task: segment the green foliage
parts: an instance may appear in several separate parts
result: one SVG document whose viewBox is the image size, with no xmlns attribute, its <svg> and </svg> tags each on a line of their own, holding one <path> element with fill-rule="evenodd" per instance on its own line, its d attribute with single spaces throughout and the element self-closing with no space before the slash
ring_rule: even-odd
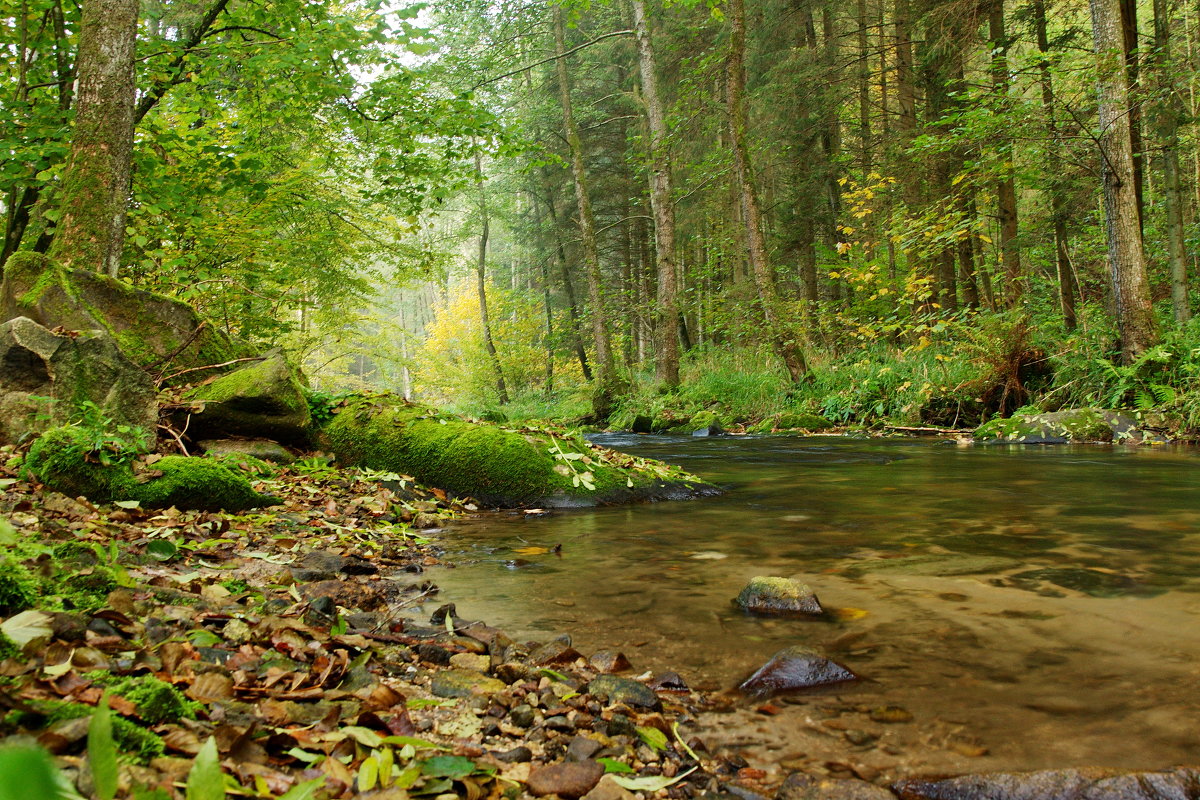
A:
<svg viewBox="0 0 1200 800">
<path fill-rule="evenodd" d="M 36 601 L 39 594 L 38 581 L 25 567 L 11 556 L 5 556 L 0 562 L 0 616 L 7 616 L 32 607 Z"/>
<path fill-rule="evenodd" d="M 11 639 L 0 630 L 0 661 L 12 658 L 18 658 L 21 654 L 21 648 Z"/>
<path fill-rule="evenodd" d="M 87 745 L 88 760 L 98 800 L 113 800 L 117 792 L 119 776 L 116 746 L 113 735 L 111 714 L 108 704 L 108 696 L 104 694 L 97 705 L 88 728 Z"/>
<path fill-rule="evenodd" d="M 49 754 L 39 747 L 23 746 L 0 747 L 0 800 L 68 800 L 79 797 L 61 776 Z"/>
<path fill-rule="evenodd" d="M 199 751 L 187 778 L 186 789 L 186 800 L 224 800 L 226 796 L 225 787 L 225 779 L 221 769 L 218 751 L 215 738 L 209 737 Z"/>
<path fill-rule="evenodd" d="M 99 502 L 105 502 L 124 495 L 129 490 L 132 480 L 129 463 L 137 453 L 122 448 L 118 441 L 93 428 L 76 425 L 69 425 L 47 430 L 32 444 L 24 463 L 24 468 L 30 477 L 58 491 L 74 496 L 83 495 Z"/>
</svg>

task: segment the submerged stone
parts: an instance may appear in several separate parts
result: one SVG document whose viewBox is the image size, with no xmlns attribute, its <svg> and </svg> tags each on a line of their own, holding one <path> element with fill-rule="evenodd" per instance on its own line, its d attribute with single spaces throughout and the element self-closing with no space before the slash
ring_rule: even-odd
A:
<svg viewBox="0 0 1200 800">
<path fill-rule="evenodd" d="M 1023 572 L 1012 576 L 1012 581 L 1023 588 L 1034 588 L 1043 581 L 1098 597 L 1113 597 L 1131 594 L 1151 594 L 1155 591 L 1140 586 L 1132 579 L 1126 576 L 1087 568 L 1071 567 L 1069 568 L 1047 568 Z"/>
<path fill-rule="evenodd" d="M 852 576 L 869 572 L 885 572 L 889 573 L 937 576 L 949 576 L 1001 572 L 1019 566 L 1021 562 L 1014 559 L 1000 557 L 945 554 L 934 554 L 908 557 L 878 559 L 853 563 L 846 568 L 846 574 Z"/>
<path fill-rule="evenodd" d="M 739 606 L 749 612 L 758 614 L 791 616 L 800 615 L 822 615 L 824 611 L 812 589 L 806 584 L 790 578 L 755 576 L 742 590 L 734 601 Z"/>
<path fill-rule="evenodd" d="M 986 773 L 960 776 L 941 780 L 905 780 L 894 784 L 893 789 L 903 800 L 1189 800 L 1200 797 L 1200 769 L 1180 768 L 1159 772 L 1129 772 L 1095 768 L 1008 773 Z"/>
<path fill-rule="evenodd" d="M 449 669 L 438 672 L 434 677 L 429 691 L 436 696 L 451 698 L 468 698 L 473 696 L 493 694 L 504 690 L 507 686 L 501 681 L 487 676 L 473 670 L 463 669 Z"/>
<path fill-rule="evenodd" d="M 739 689 L 750 696 L 764 696 L 818 686 L 856 680 L 858 676 L 847 668 L 825 657 L 815 650 L 806 646 L 796 645 L 780 651 L 741 684 Z"/>
<path fill-rule="evenodd" d="M 793 773 L 780 785 L 775 795 L 775 800 L 896 800 L 894 795 L 886 789 L 861 780 L 849 779 L 838 779 L 800 773 Z"/>
<path fill-rule="evenodd" d="M 654 691 L 638 681 L 612 675 L 601 675 L 590 682 L 586 688 L 586 692 L 595 696 L 611 705 L 621 703 L 633 707 L 659 710 L 662 706 L 661 701 Z"/>
</svg>

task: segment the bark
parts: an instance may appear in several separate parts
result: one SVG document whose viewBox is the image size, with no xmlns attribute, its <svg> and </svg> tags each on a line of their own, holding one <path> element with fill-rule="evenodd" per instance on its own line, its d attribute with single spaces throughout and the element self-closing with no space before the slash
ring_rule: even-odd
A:
<svg viewBox="0 0 1200 800">
<path fill-rule="evenodd" d="M 1174 82 L 1170 32 L 1172 22 L 1167 0 L 1154 0 L 1155 59 L 1154 64 L 1158 87 L 1159 97 L 1154 109 L 1154 124 L 1163 172 L 1163 194 L 1173 310 L 1177 325 L 1182 325 L 1192 318 L 1189 301 L 1183 213 L 1184 195 L 1180 175 L 1179 146 L 1179 121 L 1182 116 L 1182 104 Z"/>
<path fill-rule="evenodd" d="M 1073 269 L 1068 256 L 1068 239 L 1066 227 L 1067 212 L 1062 183 L 1063 170 L 1061 134 L 1054 114 L 1055 98 L 1052 78 L 1048 62 L 1049 48 L 1044 0 L 1034 0 L 1032 10 L 1038 49 L 1042 57 L 1039 63 L 1039 78 L 1045 122 L 1050 138 L 1048 157 L 1048 177 L 1047 188 L 1050 201 L 1055 250 L 1055 263 L 1061 309 L 1066 330 L 1071 331 L 1077 327 L 1076 301 L 1078 290 Z"/>
<path fill-rule="evenodd" d="M 591 325 L 595 356 L 596 387 L 593 396 L 594 413 L 599 419 L 607 418 L 618 390 L 616 370 L 608 323 L 606 304 L 603 294 L 596 233 L 583 158 L 582 142 L 573 112 L 570 83 L 565 60 L 565 25 L 562 8 L 556 4 L 552 10 L 556 53 L 556 70 L 566 138 L 570 149 L 572 173 L 578 207 L 582 257 L 591 309 Z"/>
<path fill-rule="evenodd" d="M 1139 227 L 1144 227 L 1144 145 L 1142 133 L 1142 112 L 1140 99 L 1139 29 L 1137 15 L 1137 0 L 1120 0 L 1121 28 L 1125 65 L 1127 71 L 1129 131 L 1132 152 L 1133 176 Z"/>
<path fill-rule="evenodd" d="M 1124 62 L 1125 53 L 1120 0 L 1089 0 L 1097 65 L 1097 88 L 1105 220 L 1109 267 L 1123 362 L 1129 364 L 1158 341 L 1158 331 L 1152 311 L 1139 221 L 1132 144 L 1130 133 L 1128 74 Z"/>
<path fill-rule="evenodd" d="M 52 254 L 64 265 L 115 275 L 120 264 L 131 175 L 135 99 L 134 66 L 138 0 L 90 0 L 84 3 L 78 57 L 78 89 L 70 156 L 63 180 L 58 223 Z"/>
<path fill-rule="evenodd" d="M 555 197 L 549 188 L 545 201 L 551 224 L 550 226 L 554 239 L 554 252 L 559 268 L 568 305 L 568 312 L 571 322 L 571 342 L 585 380 L 592 381 L 593 375 L 581 334 L 582 322 L 565 247 L 562 237 Z M 546 182 L 549 187 L 549 176 L 545 175 Z"/>
<path fill-rule="evenodd" d="M 870 63 L 869 58 L 867 12 L 866 0 L 857 0 L 857 42 L 859 63 L 858 76 L 858 100 L 860 151 L 860 165 L 864 178 L 870 172 L 872 163 L 871 141 L 870 94 Z"/>
<path fill-rule="evenodd" d="M 727 61 L 727 101 L 731 142 L 734 158 L 734 171 L 751 272 L 767 334 L 776 352 L 782 359 L 792 381 L 798 382 L 808 371 L 802 350 L 781 323 L 776 309 L 777 301 L 773 276 L 767 255 L 761 222 L 761 214 L 751 172 L 747 139 L 747 118 L 744 95 L 745 87 L 745 47 L 746 37 L 744 0 L 730 0 L 729 15 L 731 27 L 729 53 Z"/>
<path fill-rule="evenodd" d="M 654 222 L 657 287 L 657 309 L 655 367 L 656 381 L 663 386 L 674 387 L 679 386 L 679 341 L 677 320 L 679 316 L 678 289 L 675 260 L 675 218 L 672 197 L 671 165 L 663 103 L 659 92 L 656 60 L 650 31 L 647 23 L 644 0 L 631 0 L 638 51 L 642 91 L 645 102 L 650 148 L 650 202 Z"/>
<path fill-rule="evenodd" d="M 486 290 L 486 278 L 487 252 L 490 229 L 490 220 L 482 173 L 481 154 L 477 151 L 475 155 L 475 176 L 476 188 L 479 195 L 479 207 L 481 222 L 481 231 L 478 243 L 478 252 L 476 268 L 477 292 L 480 309 L 481 328 L 485 347 L 494 376 L 499 403 L 504 406 L 509 400 L 506 384 L 491 329 Z"/>
<path fill-rule="evenodd" d="M 1018 235 L 1018 211 L 1015 181 L 1012 175 L 1012 143 L 1004 140 L 999 149 L 999 154 L 1004 162 L 1002 175 L 996 183 L 997 201 L 997 213 L 1000 231 L 999 241 L 1005 277 L 1005 303 L 1010 306 L 1018 305 L 1025 292 L 1024 279 Z M 992 54 L 991 70 L 993 90 L 998 97 L 1002 109 L 1006 109 L 1009 90 L 1008 62 L 1007 53 L 1009 44 L 1005 30 L 1003 0 L 997 0 L 989 11 L 989 36 L 991 40 Z"/>
</svg>

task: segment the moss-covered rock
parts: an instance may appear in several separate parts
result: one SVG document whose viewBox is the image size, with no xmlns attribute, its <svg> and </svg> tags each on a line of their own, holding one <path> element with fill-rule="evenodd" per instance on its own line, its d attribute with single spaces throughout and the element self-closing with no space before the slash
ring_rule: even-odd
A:
<svg viewBox="0 0 1200 800">
<path fill-rule="evenodd" d="M 632 457 L 592 445 L 581 438 L 506 429 L 487 423 L 473 423 L 388 395 L 356 398 L 347 402 L 323 431 L 323 438 L 341 463 L 403 473 L 459 496 L 469 496 L 489 506 L 515 507 L 533 505 L 568 507 L 662 499 L 680 499 L 719 491 L 714 487 L 689 474 L 662 463 Z"/>
<path fill-rule="evenodd" d="M 73 496 L 83 495 L 96 502 L 136 500 L 148 508 L 176 507 L 184 509 L 239 511 L 271 504 L 274 500 L 255 491 L 245 473 L 232 470 L 214 460 L 200 457 L 167 456 L 154 463 L 149 472 L 136 476 L 133 467 L 133 453 L 110 453 L 103 459 L 88 431 L 77 426 L 65 426 L 45 432 L 31 447 L 24 466 L 28 476 L 54 490 Z"/>
<path fill-rule="evenodd" d="M 127 458 L 122 458 L 120 454 L 112 454 L 108 464 L 104 463 L 98 452 L 96 441 L 90 432 L 79 426 L 67 425 L 47 431 L 32 444 L 24 463 L 24 468 L 28 476 L 54 490 L 72 496 L 85 496 L 97 502 L 105 502 L 126 497 L 134 483 L 133 474 Z"/>
<path fill-rule="evenodd" d="M 11 557 L 0 558 L 0 616 L 7 616 L 32 607 L 38 598 L 38 584 L 33 575 L 21 564 Z"/>
<path fill-rule="evenodd" d="M 775 426 L 779 429 L 801 429 L 809 431 L 819 431 L 834 428 L 834 423 L 822 416 L 816 414 L 800 412 L 782 412 L 775 418 Z"/>
<path fill-rule="evenodd" d="M 136 484 L 128 490 L 130 498 L 139 500 L 143 506 L 150 508 L 165 508 L 173 506 L 183 509 L 240 511 L 272 504 L 274 500 L 255 491 L 247 478 L 210 459 L 194 457 L 168 456 L 156 462 L 152 468 L 161 474 L 144 483 Z"/>
<path fill-rule="evenodd" d="M 1124 440 L 1143 441 L 1154 439 L 1153 435 L 1139 429 L 1137 420 L 1127 414 L 1093 408 L 1079 408 L 1046 413 L 1018 413 L 1009 418 L 993 419 L 979 427 L 974 434 L 977 441 L 988 442 L 1006 442 L 1032 444 L 1055 444 L 1071 442 L 1108 442 Z"/>
<path fill-rule="evenodd" d="M 154 725 L 176 722 L 184 718 L 194 718 L 197 705 L 187 699 L 172 685 L 151 675 L 120 677 L 107 672 L 95 671 L 85 676 L 95 683 L 108 688 L 110 692 L 132 702 L 136 706 L 138 716 L 148 723 Z"/>
<path fill-rule="evenodd" d="M 24 316 L 48 328 L 63 327 L 69 330 L 103 330 L 113 337 L 126 357 L 143 368 L 161 372 L 218 364 L 252 354 L 248 346 L 233 340 L 215 327 L 203 321 L 190 306 L 173 298 L 133 288 L 118 280 L 85 270 L 65 268 L 36 253 L 20 252 L 8 257 L 0 287 L 0 320 Z"/>
<path fill-rule="evenodd" d="M 186 395 L 187 399 L 202 402 L 202 410 L 190 413 L 189 432 L 196 438 L 220 438 L 232 435 L 266 438 L 296 444 L 307 444 L 311 418 L 309 404 L 298 376 L 282 352 L 275 351 L 259 362 L 232 372 L 193 389 Z"/>
<path fill-rule="evenodd" d="M 767 615 L 792 616 L 808 615 L 813 616 L 823 615 L 824 611 L 812 589 L 806 584 L 790 578 L 763 576 L 757 576 L 752 578 L 735 599 L 734 603 L 748 612 Z"/>
<path fill-rule="evenodd" d="M 276 464 L 291 464 L 297 459 L 291 452 L 276 442 L 264 439 L 202 439 L 196 442 L 207 456 L 218 459 L 227 464 L 249 465 L 255 470 L 262 466 L 272 471 L 267 461 Z"/>
<path fill-rule="evenodd" d="M 153 381 L 144 371 L 124 356 L 113 339 L 102 331 L 89 331 L 70 335 L 53 332 L 27 317 L 16 317 L 0 324 L 0 443 L 15 443 L 56 425 L 77 421 L 87 415 L 104 417 L 115 427 L 124 426 L 148 441 L 152 437 L 158 417 L 156 390 Z"/>
</svg>

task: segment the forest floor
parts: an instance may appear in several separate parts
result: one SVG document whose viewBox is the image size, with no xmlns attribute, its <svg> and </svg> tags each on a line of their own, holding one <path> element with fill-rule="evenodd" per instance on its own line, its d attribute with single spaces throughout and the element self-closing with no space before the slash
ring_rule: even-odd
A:
<svg viewBox="0 0 1200 800">
<path fill-rule="evenodd" d="M 0 475 L 0 509 L 12 524 L 0 526 L 7 555 L 0 566 L 0 646 L 0 735 L 34 741 L 55 755 L 65 774 L 86 797 L 101 789 L 87 751 L 96 704 L 106 695 L 121 763 L 119 797 L 182 798 L 184 787 L 203 779 L 192 766 L 211 736 L 231 796 L 303 798 L 406 795 L 515 796 L 525 792 L 575 797 L 596 786 L 610 800 L 638 792 L 683 798 L 735 782 L 745 792 L 765 793 L 767 773 L 728 753 L 716 756 L 688 731 L 706 708 L 729 705 L 728 697 L 688 690 L 673 674 L 622 679 L 608 673 L 631 669 L 619 654 L 581 655 L 563 637 L 546 643 L 515 643 L 496 628 L 460 619 L 421 573 L 440 559 L 433 539 L 441 521 L 473 510 L 403 479 L 383 485 L 376 475 L 311 465 L 283 469 L 255 485 L 283 499 L 282 505 L 254 513 L 148 511 L 131 504 L 99 506 L 34 487 L 21 478 L 11 463 Z"/>
</svg>

